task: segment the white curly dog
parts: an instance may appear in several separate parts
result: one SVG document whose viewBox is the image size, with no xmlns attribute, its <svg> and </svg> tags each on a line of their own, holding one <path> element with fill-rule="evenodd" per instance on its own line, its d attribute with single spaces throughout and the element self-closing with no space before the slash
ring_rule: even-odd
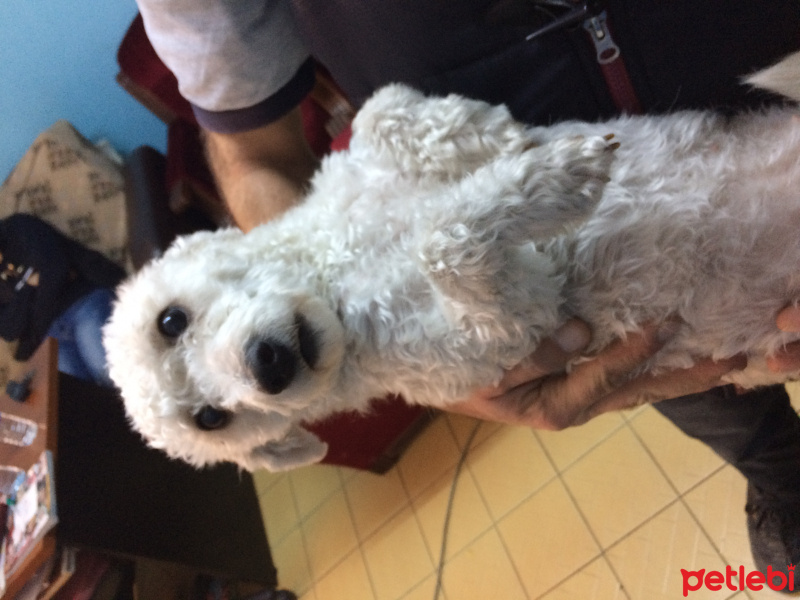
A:
<svg viewBox="0 0 800 600">
<path fill-rule="evenodd" d="M 593 352 L 649 322 L 679 322 L 678 334 L 646 365 L 649 370 L 689 367 L 698 358 L 748 354 L 749 366 L 729 379 L 748 388 L 780 379 L 765 368 L 764 357 L 799 337 L 777 331 L 774 318 L 781 308 L 800 299 L 800 118 L 795 108 L 779 108 L 728 118 L 709 112 L 683 112 L 659 117 L 624 117 L 598 124 L 569 122 L 546 128 L 521 126 L 503 108 L 458 97 L 430 98 L 396 84 L 379 91 L 356 116 L 350 150 L 327 156 L 304 202 L 280 218 L 244 234 L 234 228 L 184 237 L 120 288 L 118 303 L 104 333 L 111 376 L 121 389 L 130 421 L 151 445 L 198 466 L 230 460 L 247 469 L 281 470 L 321 460 L 327 446 L 301 426 L 337 411 L 365 409 L 368 399 L 397 392 L 413 403 L 440 407 L 500 378 L 570 316 L 579 316 L 593 327 Z M 757 77 L 756 84 L 799 96 L 779 83 L 800 81 L 800 58 L 793 57 Z"/>
</svg>

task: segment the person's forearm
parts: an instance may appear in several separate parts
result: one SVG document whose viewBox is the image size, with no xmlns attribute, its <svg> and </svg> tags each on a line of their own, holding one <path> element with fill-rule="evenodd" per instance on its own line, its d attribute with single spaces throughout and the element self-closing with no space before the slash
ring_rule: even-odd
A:
<svg viewBox="0 0 800 600">
<path fill-rule="evenodd" d="M 292 207 L 299 199 L 302 193 L 302 188 L 298 183 L 287 177 L 280 171 L 265 165 L 234 173 L 229 177 L 214 175 L 234 224 L 244 231 L 248 231 L 260 224 L 264 223 Z"/>
<path fill-rule="evenodd" d="M 280 214 L 295 204 L 301 197 L 306 185 L 317 165 L 317 161 L 307 144 L 303 135 L 299 111 L 295 110 L 276 122 L 258 129 L 234 134 L 205 133 L 206 145 L 210 165 L 220 191 L 236 224 L 246 231 Z"/>
</svg>

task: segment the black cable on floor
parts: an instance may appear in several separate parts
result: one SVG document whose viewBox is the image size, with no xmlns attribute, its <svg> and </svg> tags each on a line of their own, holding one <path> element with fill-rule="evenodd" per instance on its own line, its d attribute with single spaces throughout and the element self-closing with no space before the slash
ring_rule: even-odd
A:
<svg viewBox="0 0 800 600">
<path fill-rule="evenodd" d="M 438 600 L 439 596 L 441 592 L 448 534 L 457 483 L 463 466 L 465 462 L 473 441 L 481 425 L 482 421 L 477 421 L 473 427 L 464 445 L 459 461 L 456 466 L 452 482 L 446 510 L 437 573 L 436 587 L 434 593 L 433 600 Z"/>
</svg>

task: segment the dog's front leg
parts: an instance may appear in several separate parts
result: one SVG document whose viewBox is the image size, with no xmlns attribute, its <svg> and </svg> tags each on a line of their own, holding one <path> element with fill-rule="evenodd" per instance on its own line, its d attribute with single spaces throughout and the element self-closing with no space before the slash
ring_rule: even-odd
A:
<svg viewBox="0 0 800 600">
<path fill-rule="evenodd" d="M 499 155 L 518 153 L 531 144 L 531 137 L 526 127 L 514 120 L 505 106 L 497 106 L 455 95 L 443 97 L 427 96 L 405 85 L 395 84 L 383 88 L 365 103 L 353 122 L 352 151 L 362 151 L 387 167 L 424 180 L 455 181 L 493 160 Z"/>
<path fill-rule="evenodd" d="M 561 276 L 548 258 L 536 250 L 535 243 L 545 241 L 564 233 L 588 216 L 601 196 L 608 177 L 614 149 L 618 146 L 608 137 L 577 137 L 558 140 L 513 156 L 501 157 L 480 169 L 473 176 L 451 186 L 436 204 L 442 207 L 441 214 L 422 235 L 423 240 L 420 254 L 425 272 L 439 291 L 452 316 L 465 323 L 532 320 L 548 326 L 554 323 L 560 301 Z"/>
</svg>

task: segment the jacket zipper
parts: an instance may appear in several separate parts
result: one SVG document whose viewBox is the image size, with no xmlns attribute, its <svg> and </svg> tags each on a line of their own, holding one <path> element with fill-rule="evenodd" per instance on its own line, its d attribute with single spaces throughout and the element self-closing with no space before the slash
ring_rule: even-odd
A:
<svg viewBox="0 0 800 600">
<path fill-rule="evenodd" d="M 589 36 L 596 52 L 596 59 L 613 102 L 618 110 L 631 114 L 639 114 L 643 112 L 640 102 L 633 86 L 622 56 L 620 49 L 613 39 L 608 24 L 608 13 L 603 7 L 603 0 L 584 0 L 578 3 L 574 0 L 538 0 L 540 5 L 554 9 L 568 9 L 549 23 L 528 35 L 525 40 L 530 41 L 558 30 L 581 24 Z"/>
<path fill-rule="evenodd" d="M 597 61 L 615 106 L 622 112 L 630 114 L 641 114 L 643 111 L 623 59 L 620 49 L 612 38 L 608 25 L 608 16 L 605 10 L 598 14 L 590 17 L 583 22 L 583 28 L 588 34 L 595 48 Z"/>
</svg>

